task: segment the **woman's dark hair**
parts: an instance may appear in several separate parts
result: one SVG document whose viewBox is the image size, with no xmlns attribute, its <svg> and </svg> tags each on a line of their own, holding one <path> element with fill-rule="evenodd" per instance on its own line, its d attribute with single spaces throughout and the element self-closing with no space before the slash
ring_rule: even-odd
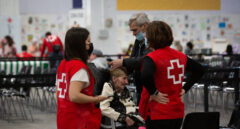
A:
<svg viewBox="0 0 240 129">
<path fill-rule="evenodd" d="M 78 27 L 74 27 L 70 29 L 69 29 L 66 34 L 65 39 L 65 46 L 64 57 L 66 60 L 70 60 L 74 58 L 80 58 L 85 64 L 87 61 L 88 57 L 88 53 L 86 49 L 86 45 L 85 43 L 89 35 L 89 31 L 87 29 Z"/>
<path fill-rule="evenodd" d="M 27 45 L 22 45 L 22 48 L 21 46 L 22 51 L 27 51 Z"/>
<path fill-rule="evenodd" d="M 148 42 L 150 47 L 154 48 L 155 50 L 159 48 L 163 48 L 167 46 L 170 46 L 172 44 L 173 40 L 173 36 L 172 31 L 169 25 L 166 23 L 162 21 L 154 21 L 148 25 L 147 32 L 146 34 Z"/>
<path fill-rule="evenodd" d="M 7 42 L 10 47 L 14 44 L 14 42 L 11 36 L 7 35 L 6 37 L 5 35 L 5 38 Z"/>
<path fill-rule="evenodd" d="M 227 45 L 226 51 L 228 55 L 232 55 L 233 54 L 233 50 L 232 45 L 228 44 L 230 45 Z"/>
<path fill-rule="evenodd" d="M 187 47 L 189 47 L 190 50 L 194 49 L 192 48 L 194 47 L 192 42 L 190 40 L 188 43 L 187 41 L 187 45 L 186 43 Z"/>
<path fill-rule="evenodd" d="M 51 31 L 50 33 L 49 31 L 45 33 L 45 37 L 49 36 L 50 34 L 51 36 Z"/>
</svg>

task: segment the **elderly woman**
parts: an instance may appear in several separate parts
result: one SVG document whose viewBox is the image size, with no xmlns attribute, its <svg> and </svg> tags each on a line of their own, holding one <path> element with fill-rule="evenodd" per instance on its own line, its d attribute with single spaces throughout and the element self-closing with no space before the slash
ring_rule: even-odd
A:
<svg viewBox="0 0 240 129">
<path fill-rule="evenodd" d="M 127 71 L 124 67 L 120 67 L 111 71 L 111 81 L 107 83 L 105 83 L 102 92 L 101 96 L 109 96 L 110 98 L 100 102 L 100 107 L 103 115 L 108 117 L 114 120 L 122 123 L 128 126 L 124 127 L 121 128 L 128 129 L 136 129 L 140 126 L 144 124 L 144 122 L 140 115 L 138 114 L 137 107 L 132 100 L 132 98 L 130 95 L 130 93 L 126 87 L 128 83 Z"/>
<path fill-rule="evenodd" d="M 203 75 L 204 69 L 200 64 L 189 58 L 184 54 L 180 52 L 169 47 L 173 41 L 173 36 L 172 31 L 169 25 L 164 22 L 160 21 L 154 21 L 150 23 L 147 29 L 147 36 L 148 44 L 154 51 L 148 54 L 144 59 L 142 66 L 141 80 L 142 80 L 144 87 L 141 98 L 139 106 L 139 110 L 142 116 L 147 120 L 146 124 L 148 129 L 180 129 L 181 125 L 184 115 L 184 104 L 181 99 L 181 96 L 188 91 L 195 82 Z M 185 71 L 191 72 L 191 78 L 189 78 L 182 88 L 183 79 Z"/>
</svg>

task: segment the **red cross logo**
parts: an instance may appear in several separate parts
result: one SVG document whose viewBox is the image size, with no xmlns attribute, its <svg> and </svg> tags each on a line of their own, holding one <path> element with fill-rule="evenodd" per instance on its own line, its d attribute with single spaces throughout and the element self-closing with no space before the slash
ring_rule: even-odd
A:
<svg viewBox="0 0 240 129">
<path fill-rule="evenodd" d="M 168 75 L 168 79 L 173 79 L 173 83 L 176 84 L 181 84 L 181 79 L 184 75 L 184 65 L 180 65 L 179 62 L 179 60 L 177 59 L 173 60 L 170 60 L 171 66 L 167 68 Z"/>
<path fill-rule="evenodd" d="M 64 73 L 62 73 L 62 78 L 61 79 L 57 79 L 57 84 L 58 90 L 60 93 L 59 94 L 59 98 L 65 98 L 65 94 L 67 90 L 67 89 L 66 74 Z"/>
<path fill-rule="evenodd" d="M 46 42 L 54 42 L 57 38 L 57 36 L 55 35 L 50 35 L 52 36 L 48 36 L 46 40 L 48 41 Z"/>
</svg>

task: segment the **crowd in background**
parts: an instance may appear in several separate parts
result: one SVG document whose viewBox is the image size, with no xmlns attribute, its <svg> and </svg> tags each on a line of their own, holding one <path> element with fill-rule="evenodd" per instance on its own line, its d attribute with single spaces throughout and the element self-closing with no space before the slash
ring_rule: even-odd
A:
<svg viewBox="0 0 240 129">
<path fill-rule="evenodd" d="M 17 57 L 17 58 L 26 57 L 47 57 L 52 56 L 53 52 L 57 53 L 60 52 L 63 57 L 63 48 L 64 50 L 63 44 L 60 38 L 56 35 L 51 35 L 51 33 L 50 32 L 46 32 L 45 37 L 42 39 L 36 40 L 38 39 L 33 39 L 31 44 L 29 45 L 23 44 L 20 51 L 17 50 L 16 47 L 14 40 L 10 35 L 7 35 L 1 39 L 0 44 L 0 57 L 8 58 L 12 58 Z M 185 48 L 179 40 L 176 40 L 171 47 L 175 49 L 188 55 L 195 54 L 202 54 L 195 51 L 193 41 L 191 41 L 187 42 Z M 236 49 L 234 52 L 233 47 L 231 44 L 228 44 L 224 52 L 218 54 L 228 55 L 237 54 Z M 128 48 L 121 53 L 119 54 L 124 56 L 125 58 L 130 57 L 134 47 L 133 44 L 129 44 Z M 97 49 L 92 53 L 95 55 L 94 53 L 98 51 L 98 54 L 100 50 L 100 52 L 101 54 L 97 56 L 100 57 L 104 56 L 103 52 L 101 50 Z M 92 57 L 90 57 L 90 61 L 92 61 Z M 52 39 L 57 41 L 50 41 L 51 40 L 52 40 Z M 52 43 L 49 42 L 53 42 L 53 46 Z M 106 66 L 107 65 L 103 66 L 106 67 Z"/>
</svg>

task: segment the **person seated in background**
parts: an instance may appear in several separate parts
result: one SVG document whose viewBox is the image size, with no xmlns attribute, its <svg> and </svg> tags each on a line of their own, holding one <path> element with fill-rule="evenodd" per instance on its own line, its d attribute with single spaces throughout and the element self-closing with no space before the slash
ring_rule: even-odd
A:
<svg viewBox="0 0 240 129">
<path fill-rule="evenodd" d="M 27 52 L 27 48 L 28 49 L 26 45 L 22 45 L 21 50 L 22 48 L 22 53 L 20 53 L 16 54 L 16 57 L 19 58 L 29 58 L 33 57 L 33 55 Z"/>
<path fill-rule="evenodd" d="M 102 51 L 98 50 L 99 49 L 94 49 L 91 54 L 89 58 L 89 62 L 94 63 L 97 68 L 101 68 L 106 69 L 108 68 L 108 64 L 106 58 L 103 57 L 103 55 Z"/>
<path fill-rule="evenodd" d="M 190 40 L 188 43 L 187 41 L 185 52 L 186 55 L 193 54 L 193 48 L 194 46 L 192 42 Z"/>
<path fill-rule="evenodd" d="M 38 45 L 38 40 L 37 39 L 33 39 L 32 43 L 29 47 L 29 53 L 35 57 L 36 57 L 40 56 L 40 52 L 37 45 Z"/>
<path fill-rule="evenodd" d="M 54 70 L 58 70 L 57 69 L 60 63 L 63 58 L 63 53 L 59 50 L 61 49 L 54 49 L 53 52 L 52 51 L 49 55 L 50 63 L 50 68 Z"/>
<path fill-rule="evenodd" d="M 16 49 L 14 41 L 12 37 L 8 35 L 6 36 L 5 36 L 3 41 L 4 41 L 2 44 L 2 56 L 5 57 L 10 58 L 15 57 L 16 53 L 17 53 L 17 49 Z"/>
<path fill-rule="evenodd" d="M 89 61 L 87 64 L 87 66 L 88 66 L 90 70 L 93 75 L 94 79 L 94 85 L 93 94 L 94 96 L 99 95 L 101 94 L 103 87 L 104 83 L 109 81 L 110 79 L 110 73 L 109 69 L 99 68 L 98 69 L 94 63 Z M 93 51 L 94 47 L 92 43 L 89 44 L 88 54 L 89 58 L 91 56 Z M 99 107 L 100 104 L 96 104 L 95 106 Z"/>
<path fill-rule="evenodd" d="M 111 80 L 110 81 L 105 83 L 103 87 L 102 93 L 101 95 L 105 96 L 109 96 L 109 98 L 101 102 L 100 103 L 100 108 L 102 112 L 103 115 L 108 117 L 118 122 L 123 123 L 124 127 L 120 128 L 127 129 L 136 129 L 140 126 L 144 125 L 144 121 L 142 117 L 140 116 L 138 112 L 138 108 L 133 101 L 133 99 L 130 95 L 130 93 L 126 87 L 128 83 L 128 78 L 126 69 L 123 67 L 118 67 L 110 72 L 111 76 Z"/>
<path fill-rule="evenodd" d="M 174 43 L 174 47 L 177 51 L 182 52 L 183 52 L 183 48 L 180 42 L 181 41 L 175 41 Z"/>
<path fill-rule="evenodd" d="M 0 57 L 4 56 L 3 55 L 3 48 L 5 44 L 6 40 L 4 37 L 2 40 L 1 38 L 0 45 Z"/>
<path fill-rule="evenodd" d="M 21 49 L 22 51 L 22 53 L 17 53 L 16 56 L 18 58 L 21 60 L 29 60 L 34 57 L 34 56 L 30 54 L 27 52 L 28 48 L 27 45 L 22 45 Z M 24 95 L 26 97 L 30 97 L 30 89 L 32 88 L 28 87 L 23 87 L 22 91 L 22 95 Z M 20 88 L 16 88 L 16 90 L 20 91 Z"/>
<path fill-rule="evenodd" d="M 233 55 L 233 48 L 231 44 L 228 44 L 226 48 L 225 53 L 227 55 Z"/>
</svg>

